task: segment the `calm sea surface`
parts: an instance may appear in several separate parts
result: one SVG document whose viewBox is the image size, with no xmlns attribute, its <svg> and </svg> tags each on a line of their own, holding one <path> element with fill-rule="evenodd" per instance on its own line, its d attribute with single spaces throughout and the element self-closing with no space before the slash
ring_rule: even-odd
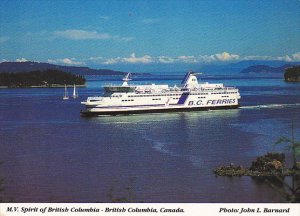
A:
<svg viewBox="0 0 300 216">
<path fill-rule="evenodd" d="M 83 106 L 79 103 L 89 96 L 102 94 L 101 86 L 107 83 L 117 83 L 122 77 L 89 77 L 87 88 L 79 88 L 79 99 L 62 101 L 63 88 L 0 89 L 0 162 L 0 178 L 4 178 L 4 190 L 0 192 L 0 200 L 7 202 L 108 202 L 117 201 L 140 202 L 285 202 L 284 198 L 262 180 L 249 177 L 216 177 L 213 171 L 216 167 L 232 163 L 236 165 L 249 166 L 256 157 L 272 151 L 282 151 L 284 147 L 277 147 L 273 145 L 280 136 L 291 136 L 291 120 L 294 119 L 296 138 L 300 140 L 300 83 L 285 83 L 281 77 L 258 77 L 213 75 L 204 77 L 203 81 L 224 83 L 226 85 L 238 87 L 242 96 L 241 103 L 244 109 L 182 113 L 150 114 L 106 117 L 82 118 L 79 113 Z M 165 83 L 173 85 L 180 82 L 182 75 L 157 75 L 136 78 L 136 83 Z M 293 104 L 290 106 L 271 106 L 275 104 Z M 256 105 L 267 105 L 257 109 Z"/>
</svg>

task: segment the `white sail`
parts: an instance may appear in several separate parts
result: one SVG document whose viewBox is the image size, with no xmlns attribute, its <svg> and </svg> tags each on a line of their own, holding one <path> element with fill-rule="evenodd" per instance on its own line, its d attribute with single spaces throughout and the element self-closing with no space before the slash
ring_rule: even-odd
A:
<svg viewBox="0 0 300 216">
<path fill-rule="evenodd" d="M 74 99 L 78 97 L 78 92 L 77 92 L 75 84 L 74 85 L 72 98 L 73 96 Z"/>
<path fill-rule="evenodd" d="M 69 99 L 67 88 L 65 83 L 65 90 L 63 98 L 63 100 L 65 100 Z"/>
</svg>

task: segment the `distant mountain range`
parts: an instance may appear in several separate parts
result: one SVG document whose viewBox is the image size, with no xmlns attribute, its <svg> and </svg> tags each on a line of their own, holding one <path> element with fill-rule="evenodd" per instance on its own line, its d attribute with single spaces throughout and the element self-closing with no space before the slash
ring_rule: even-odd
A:
<svg viewBox="0 0 300 216">
<path fill-rule="evenodd" d="M 43 71 L 51 69 L 59 70 L 64 72 L 68 72 L 73 74 L 82 75 L 123 75 L 127 74 L 127 72 L 117 71 L 106 69 L 92 69 L 88 67 L 65 66 L 56 65 L 47 63 L 35 62 L 28 61 L 26 62 L 4 62 L 0 63 L 0 73 L 6 73 L 4 72 L 13 73 L 27 72 L 34 71 Z M 131 73 L 134 75 L 139 75 L 142 73 Z M 142 74 L 145 75 L 145 73 Z"/>
<path fill-rule="evenodd" d="M 199 70 L 200 72 L 202 71 L 205 73 L 209 72 L 214 73 L 225 73 L 229 72 L 240 73 L 279 73 L 284 72 L 285 68 L 291 67 L 295 65 L 300 65 L 300 62 L 290 62 L 275 60 L 270 61 L 260 60 L 244 60 L 246 61 L 241 61 L 236 63 L 232 63 L 223 65 L 206 65 L 202 66 Z"/>
<path fill-rule="evenodd" d="M 234 63 L 226 64 L 211 64 L 200 66 L 197 70 L 196 65 L 193 66 L 197 72 L 201 72 L 215 74 L 240 73 L 245 74 L 249 73 L 256 74 L 262 74 L 266 73 L 273 74 L 278 74 L 283 73 L 285 69 L 296 65 L 300 65 L 300 62 L 289 62 L 276 60 L 272 61 L 252 60 L 247 60 Z M 0 73 L 8 72 L 9 73 L 15 73 L 35 71 L 43 71 L 51 69 L 59 70 L 61 71 L 79 75 L 124 75 L 128 72 L 118 71 L 119 70 L 102 69 L 94 69 L 87 67 L 68 66 L 64 66 L 46 63 L 38 62 L 33 62 L 29 61 L 27 62 L 4 62 L 0 63 Z M 180 69 L 180 65 L 170 65 L 169 73 L 174 73 Z M 150 73 L 131 73 L 134 75 L 150 75 Z M 144 66 L 140 66 L 141 68 Z"/>
<path fill-rule="evenodd" d="M 285 64 L 279 67 L 273 67 L 265 65 L 256 65 L 248 67 L 242 70 L 241 73 L 284 73 L 284 71 L 288 68 L 290 68 L 296 65 L 294 64 Z"/>
</svg>

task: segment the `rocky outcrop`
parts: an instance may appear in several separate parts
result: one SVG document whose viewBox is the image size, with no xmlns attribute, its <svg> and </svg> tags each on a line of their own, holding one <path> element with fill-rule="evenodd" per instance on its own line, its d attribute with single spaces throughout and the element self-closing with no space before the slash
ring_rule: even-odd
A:
<svg viewBox="0 0 300 216">
<path fill-rule="evenodd" d="M 250 168 L 245 168 L 241 166 L 234 166 L 234 164 L 230 164 L 229 166 L 222 166 L 214 170 L 215 174 L 216 174 L 220 176 L 287 176 L 292 175 L 296 173 L 299 174 L 299 170 L 289 169 L 285 167 L 285 155 L 281 153 L 267 153 L 267 154 L 263 156 L 257 157 L 255 161 L 253 161 Z"/>
</svg>

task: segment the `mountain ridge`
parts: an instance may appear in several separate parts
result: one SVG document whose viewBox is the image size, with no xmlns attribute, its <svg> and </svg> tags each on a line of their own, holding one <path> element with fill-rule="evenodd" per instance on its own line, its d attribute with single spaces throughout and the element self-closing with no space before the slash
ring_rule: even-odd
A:
<svg viewBox="0 0 300 216">
<path fill-rule="evenodd" d="M 263 60 L 244 60 L 238 62 L 226 64 L 218 65 L 205 65 L 201 67 L 200 67 L 199 71 L 212 72 L 220 73 L 229 72 L 242 73 L 242 71 L 248 68 L 253 66 L 262 65 L 274 68 L 280 67 L 288 64 L 292 66 L 296 65 L 300 65 L 300 62 L 289 62 L 278 60 L 269 60 L 271 61 Z"/>
<path fill-rule="evenodd" d="M 107 69 L 93 69 L 88 67 L 68 66 L 57 65 L 48 63 L 38 62 L 27 61 L 25 62 L 4 62 L 0 63 L 0 73 L 18 73 L 36 71 L 43 71 L 51 69 L 59 70 L 65 72 L 67 72 L 78 75 L 125 75 L 129 72 L 118 71 Z M 134 75 L 148 75 L 148 73 L 131 73 Z"/>
<path fill-rule="evenodd" d="M 273 67 L 266 65 L 256 65 L 250 66 L 242 70 L 240 73 L 256 73 L 254 74 L 263 73 L 281 73 L 285 72 L 285 70 L 294 66 L 298 64 L 284 64 L 284 65 L 277 67 Z"/>
</svg>

